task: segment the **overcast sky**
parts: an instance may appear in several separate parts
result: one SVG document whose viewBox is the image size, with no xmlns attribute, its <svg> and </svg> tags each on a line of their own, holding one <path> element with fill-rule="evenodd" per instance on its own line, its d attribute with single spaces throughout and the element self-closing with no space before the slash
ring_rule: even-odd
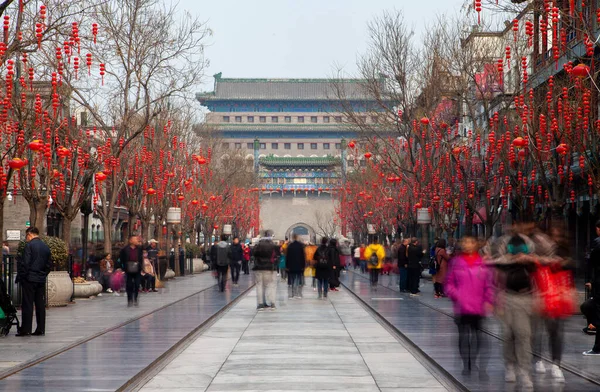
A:
<svg viewBox="0 0 600 392">
<path fill-rule="evenodd" d="M 332 76 L 336 67 L 342 67 L 345 74 L 355 74 L 357 54 L 364 52 L 368 40 L 367 23 L 385 10 L 400 9 L 404 11 L 405 19 L 413 25 L 417 36 L 421 35 L 428 22 L 432 22 L 437 14 L 449 13 L 454 15 L 459 13 L 464 0 L 209 0 L 179 0 L 178 8 L 184 9 L 206 21 L 214 33 L 205 52 L 211 64 L 207 71 L 203 90 L 212 90 L 213 74 L 223 71 L 223 77 L 319 78 Z"/>
</svg>

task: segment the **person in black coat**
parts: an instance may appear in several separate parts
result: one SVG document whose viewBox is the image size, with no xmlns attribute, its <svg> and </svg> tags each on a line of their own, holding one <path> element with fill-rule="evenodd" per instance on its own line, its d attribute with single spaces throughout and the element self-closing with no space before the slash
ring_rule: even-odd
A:
<svg viewBox="0 0 600 392">
<path fill-rule="evenodd" d="M 398 248 L 398 256 L 397 254 L 399 273 L 399 286 L 400 292 L 408 292 L 408 261 L 407 250 L 410 240 L 405 238 L 402 243 Z"/>
<path fill-rule="evenodd" d="M 230 246 L 229 256 L 230 258 L 230 266 L 233 285 L 236 286 L 238 285 L 239 278 L 243 256 L 243 249 L 239 241 L 239 237 L 234 237 L 233 242 Z"/>
<path fill-rule="evenodd" d="M 137 235 L 131 235 L 129 238 L 129 244 L 121 250 L 119 258 L 120 262 L 123 267 L 126 274 L 126 288 L 128 304 L 128 308 L 133 305 L 138 306 L 138 293 L 141 280 L 141 272 L 143 268 L 143 256 L 141 242 Z"/>
<path fill-rule="evenodd" d="M 340 282 L 339 280 L 341 269 L 340 252 L 338 246 L 337 239 L 330 239 L 327 251 L 328 253 L 328 257 L 331 261 L 332 267 L 331 276 L 329 280 L 330 290 L 333 291 L 339 291 L 338 286 L 339 288 Z"/>
<path fill-rule="evenodd" d="M 292 238 L 293 242 L 288 245 L 287 249 L 285 263 L 286 261 L 286 269 L 288 273 L 288 297 L 291 298 L 295 297 L 298 298 L 302 298 L 302 286 L 303 288 L 302 280 L 306 263 L 305 246 L 298 239 L 298 234 L 293 234 Z"/>
<path fill-rule="evenodd" d="M 18 261 L 16 283 L 20 284 L 22 291 L 22 322 L 21 327 L 16 336 L 26 336 L 31 335 L 34 304 L 35 304 L 36 320 L 36 329 L 33 335 L 42 336 L 45 334 L 45 285 L 47 276 L 52 267 L 51 254 L 49 247 L 39 238 L 39 230 L 35 227 L 31 227 L 26 230 L 26 244 L 23 252 L 23 256 Z"/>
<path fill-rule="evenodd" d="M 408 247 L 407 255 L 408 269 L 407 273 L 408 277 L 408 289 L 413 296 L 419 295 L 420 291 L 419 289 L 419 285 L 421 270 L 421 261 L 423 257 L 423 248 L 419 242 L 417 238 L 412 238 L 411 242 Z"/>
<path fill-rule="evenodd" d="M 318 298 L 327 298 L 327 295 L 329 286 L 329 282 L 333 269 L 333 262 L 328 253 L 328 238 L 324 237 L 321 240 L 321 244 L 314 253 L 313 259 L 315 263 L 315 277 L 317 280 L 318 294 Z"/>
<path fill-rule="evenodd" d="M 184 249 L 180 244 L 178 250 L 178 254 L 179 268 L 180 276 L 185 276 L 185 254 Z"/>
</svg>

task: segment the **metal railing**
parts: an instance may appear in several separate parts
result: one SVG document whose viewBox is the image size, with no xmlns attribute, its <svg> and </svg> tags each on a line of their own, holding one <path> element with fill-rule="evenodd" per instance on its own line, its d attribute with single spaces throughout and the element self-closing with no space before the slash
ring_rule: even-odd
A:
<svg viewBox="0 0 600 392">
<path fill-rule="evenodd" d="M 19 284 L 15 283 L 17 271 L 16 261 L 16 257 L 13 255 L 3 255 L 2 260 L 0 271 L 0 277 L 4 282 L 6 286 L 8 294 L 12 300 L 14 305 L 18 307 L 21 303 L 20 286 Z"/>
</svg>

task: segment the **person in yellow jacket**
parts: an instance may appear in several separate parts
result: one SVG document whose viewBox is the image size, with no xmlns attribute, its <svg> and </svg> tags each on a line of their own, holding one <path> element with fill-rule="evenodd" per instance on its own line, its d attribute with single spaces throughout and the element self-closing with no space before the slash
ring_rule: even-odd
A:
<svg viewBox="0 0 600 392">
<path fill-rule="evenodd" d="M 372 288 L 376 288 L 378 284 L 379 275 L 383 266 L 385 258 L 385 250 L 383 246 L 379 242 L 378 238 L 374 237 L 371 243 L 367 247 L 364 254 L 370 274 L 370 280 Z"/>
</svg>

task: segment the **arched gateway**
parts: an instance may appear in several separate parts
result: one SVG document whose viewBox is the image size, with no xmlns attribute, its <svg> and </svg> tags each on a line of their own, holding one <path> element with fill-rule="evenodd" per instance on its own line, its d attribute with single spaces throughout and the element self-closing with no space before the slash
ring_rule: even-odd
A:
<svg viewBox="0 0 600 392">
<path fill-rule="evenodd" d="M 316 234 L 314 229 L 310 225 L 303 223 L 297 223 L 289 227 L 286 233 L 287 238 L 291 239 L 293 234 L 297 234 L 299 236 L 299 240 L 306 242 L 316 243 Z"/>
</svg>

